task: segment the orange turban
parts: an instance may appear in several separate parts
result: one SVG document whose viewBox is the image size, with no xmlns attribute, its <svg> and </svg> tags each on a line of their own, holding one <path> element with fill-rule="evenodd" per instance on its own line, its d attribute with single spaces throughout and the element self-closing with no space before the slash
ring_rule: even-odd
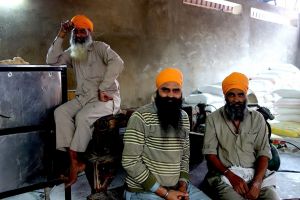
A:
<svg viewBox="0 0 300 200">
<path fill-rule="evenodd" d="M 77 15 L 75 16 L 71 19 L 72 24 L 73 23 L 76 29 L 77 28 L 81 28 L 90 29 L 88 30 L 93 31 L 93 24 L 91 20 L 84 15 Z"/>
<path fill-rule="evenodd" d="M 183 81 L 183 76 L 182 72 L 178 69 L 174 68 L 165 68 L 157 75 L 156 80 L 156 85 L 157 89 L 163 84 L 169 82 L 174 82 L 178 84 L 182 87 Z"/>
<path fill-rule="evenodd" d="M 226 95 L 229 90 L 234 89 L 238 89 L 242 90 L 245 94 L 247 94 L 248 88 L 248 78 L 244 74 L 236 72 L 233 72 L 223 80 L 222 85 L 223 94 Z"/>
</svg>

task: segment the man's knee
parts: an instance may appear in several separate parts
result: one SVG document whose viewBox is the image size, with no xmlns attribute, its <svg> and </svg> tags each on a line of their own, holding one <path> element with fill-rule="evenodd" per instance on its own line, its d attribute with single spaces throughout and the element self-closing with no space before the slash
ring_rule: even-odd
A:
<svg viewBox="0 0 300 200">
<path fill-rule="evenodd" d="M 75 120 L 76 124 L 80 126 L 81 125 L 85 124 L 89 124 L 88 115 L 86 113 L 80 112 L 75 116 Z"/>
<path fill-rule="evenodd" d="M 221 182 L 217 185 L 213 186 L 210 187 L 210 194 L 209 196 L 213 199 L 226 199 L 231 200 L 229 199 L 240 200 L 244 200 L 244 198 L 239 194 L 230 186 L 227 184 L 223 182 Z"/>
<path fill-rule="evenodd" d="M 270 187 L 265 187 L 261 189 L 260 196 L 261 199 L 268 200 L 280 200 L 280 198 L 277 192 L 275 187 L 273 186 L 268 186 Z"/>
<path fill-rule="evenodd" d="M 61 107 L 63 106 L 60 106 L 54 110 L 54 116 L 55 120 L 59 120 L 63 117 L 65 112 L 63 108 Z"/>
<path fill-rule="evenodd" d="M 192 200 L 200 199 L 205 200 L 210 200 L 211 198 L 198 188 L 193 185 L 190 182 L 188 186 L 189 198 Z"/>
</svg>

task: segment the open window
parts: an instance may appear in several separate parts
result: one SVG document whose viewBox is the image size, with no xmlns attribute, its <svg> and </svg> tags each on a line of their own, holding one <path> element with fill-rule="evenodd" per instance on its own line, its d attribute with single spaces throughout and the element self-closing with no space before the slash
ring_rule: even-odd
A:
<svg viewBox="0 0 300 200">
<path fill-rule="evenodd" d="M 210 9 L 212 9 L 228 13 L 235 14 L 240 14 L 242 11 L 242 6 L 239 4 L 228 1 L 222 0 L 183 0 L 183 3 L 188 5 L 200 7 Z"/>
</svg>

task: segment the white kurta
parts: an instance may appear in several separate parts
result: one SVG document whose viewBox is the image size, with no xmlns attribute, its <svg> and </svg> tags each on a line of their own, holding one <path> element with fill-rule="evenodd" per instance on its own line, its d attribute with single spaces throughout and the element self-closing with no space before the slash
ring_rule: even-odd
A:
<svg viewBox="0 0 300 200">
<path fill-rule="evenodd" d="M 88 56 L 86 61 L 82 62 L 73 60 L 70 55 L 70 49 L 63 51 L 62 47 L 63 39 L 58 37 L 57 37 L 51 46 L 48 51 L 46 60 L 47 64 L 56 65 L 66 64 L 74 69 L 77 84 L 76 93 L 76 98 L 62 105 L 55 110 L 54 114 L 56 126 L 56 148 L 62 150 L 68 147 L 73 150 L 79 152 L 84 152 L 92 136 L 93 128 L 93 123 L 98 119 L 103 116 L 117 113 L 119 111 L 121 102 L 120 98 L 119 85 L 117 78 L 123 69 L 123 62 L 119 55 L 111 49 L 108 45 L 103 42 L 95 41 L 88 47 Z M 106 102 L 99 101 L 98 96 L 99 89 L 101 91 L 105 91 L 114 98 L 113 100 Z"/>
</svg>

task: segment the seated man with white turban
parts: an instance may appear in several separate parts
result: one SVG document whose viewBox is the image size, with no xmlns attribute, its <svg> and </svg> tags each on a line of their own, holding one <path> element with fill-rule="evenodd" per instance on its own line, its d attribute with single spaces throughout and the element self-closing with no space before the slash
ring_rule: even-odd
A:
<svg viewBox="0 0 300 200">
<path fill-rule="evenodd" d="M 280 199 L 275 189 L 274 173 L 267 170 L 269 160 L 271 156 L 267 127 L 263 117 L 259 112 L 247 109 L 247 102 L 248 78 L 243 74 L 235 72 L 225 78 L 222 83 L 222 87 L 226 102 L 225 106 L 215 111 L 207 117 L 205 134 L 204 139 L 203 152 L 206 156 L 209 171 L 206 177 L 208 184 L 215 195 L 215 199 L 228 200 L 259 199 L 264 199 L 275 200 Z"/>
<path fill-rule="evenodd" d="M 52 65 L 58 65 L 65 64 L 73 68 L 76 79 L 77 86 L 76 91 L 76 98 L 62 105 L 56 109 L 54 114 L 56 126 L 56 148 L 60 150 L 68 151 L 71 160 L 69 179 L 65 186 L 67 187 L 74 183 L 77 179 L 77 174 L 85 169 L 85 164 L 78 159 L 77 152 L 85 152 L 89 142 L 92 138 L 93 124 L 98 118 L 108 115 L 118 113 L 120 106 L 120 96 L 119 85 L 117 78 L 123 69 L 123 62 L 119 55 L 110 48 L 111 47 L 103 42 L 93 41 L 91 35 L 94 27 L 92 21 L 84 15 L 76 15 L 69 21 L 62 23 L 58 34 L 48 51 L 46 62 Z M 64 40 L 69 32 L 71 32 L 70 41 L 70 46 L 67 50 L 63 51 L 62 45 Z"/>
<path fill-rule="evenodd" d="M 189 140 L 190 125 L 188 116 L 182 109 L 182 93 L 183 75 L 177 68 L 165 68 L 157 75 L 156 82 L 156 93 L 155 102 L 151 103 L 140 108 L 130 117 L 124 137 L 124 148 L 122 158 L 122 163 L 124 168 L 127 173 L 126 182 L 126 190 L 125 195 L 127 200 L 133 199 L 138 200 L 160 200 L 164 199 L 173 200 L 177 199 L 188 200 L 205 200 L 209 199 L 205 194 L 194 186 L 189 181 L 189 157 L 190 153 Z"/>
</svg>

